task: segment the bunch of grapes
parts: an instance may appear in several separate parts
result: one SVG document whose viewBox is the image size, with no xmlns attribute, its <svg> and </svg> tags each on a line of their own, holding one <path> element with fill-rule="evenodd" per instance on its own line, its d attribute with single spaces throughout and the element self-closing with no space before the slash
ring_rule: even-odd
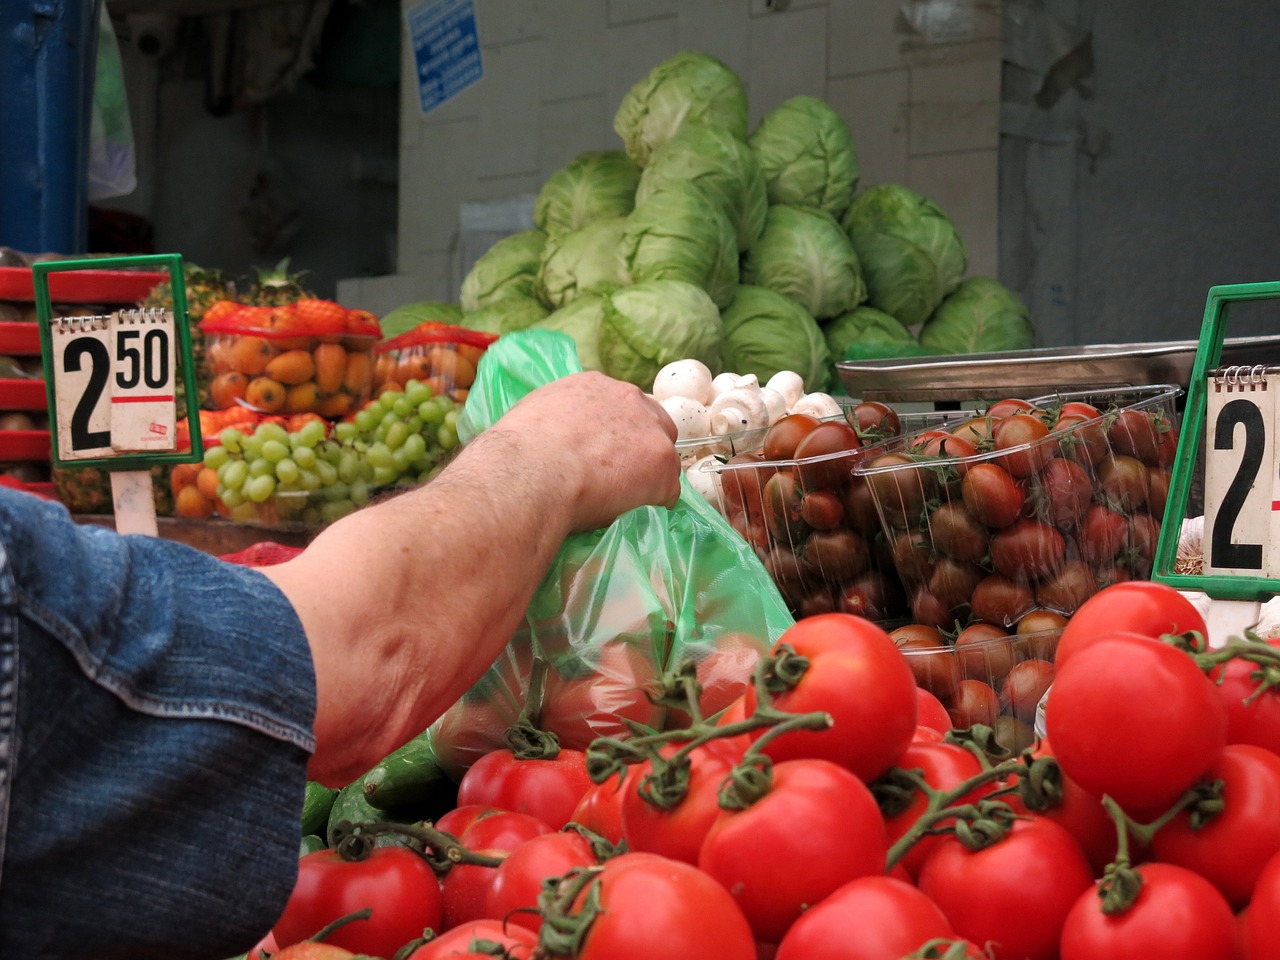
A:
<svg viewBox="0 0 1280 960">
<path fill-rule="evenodd" d="M 434 477 L 457 449 L 459 404 L 447 395 L 433 393 L 431 387 L 415 379 L 399 389 L 386 390 L 349 419 L 332 425 L 316 418 L 292 433 L 278 422 L 263 422 L 250 434 L 228 427 L 219 434 L 219 444 L 207 447 L 203 464 L 217 472 L 217 494 L 234 519 L 242 522 L 327 524 L 366 504 L 377 490 L 415 486 Z"/>
</svg>

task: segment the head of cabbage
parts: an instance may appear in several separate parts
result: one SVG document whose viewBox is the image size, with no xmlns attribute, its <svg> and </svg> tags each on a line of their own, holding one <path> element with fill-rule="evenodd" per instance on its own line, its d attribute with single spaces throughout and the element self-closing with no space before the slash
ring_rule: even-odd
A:
<svg viewBox="0 0 1280 960">
<path fill-rule="evenodd" d="M 956 288 L 967 269 L 968 254 L 953 224 L 936 204 L 906 187 L 892 184 L 873 187 L 855 196 L 842 221 L 859 256 L 867 286 L 869 304 L 892 315 L 909 327 L 923 322 L 947 294 Z"/>
<path fill-rule="evenodd" d="M 463 314 L 461 325 L 468 328 L 497 335 L 506 334 L 527 328 L 547 316 L 549 309 L 539 300 L 530 296 L 509 296 Z"/>
<path fill-rule="evenodd" d="M 532 297 L 547 235 L 540 230 L 526 230 L 504 237 L 496 242 L 476 260 L 461 284 L 459 301 L 464 311 L 470 312 L 508 297 Z"/>
<path fill-rule="evenodd" d="M 849 206 L 859 179 L 859 168 L 854 141 L 847 124 L 829 104 L 813 96 L 797 96 L 786 101 L 764 116 L 748 141 L 766 179 L 768 203 L 817 206 L 839 218 Z"/>
<path fill-rule="evenodd" d="M 461 324 L 463 310 L 459 305 L 440 301 L 425 300 L 401 305 L 390 311 L 380 319 L 382 339 L 386 340 L 404 333 L 426 322 L 436 322 L 454 325 Z"/>
<path fill-rule="evenodd" d="M 606 297 L 600 332 L 600 356 L 604 373 L 649 390 L 659 370 L 668 363 L 683 359 L 698 359 L 716 373 L 721 369 L 723 334 L 720 312 L 707 293 L 700 287 L 680 280 L 657 279 L 618 289 Z"/>
<path fill-rule="evenodd" d="M 596 220 L 625 216 L 633 209 L 636 188 L 641 174 L 640 168 L 623 151 L 596 151 L 581 154 L 549 177 L 536 197 L 533 216 L 534 224 L 551 237 L 578 229 Z"/>
<path fill-rule="evenodd" d="M 547 237 L 535 292 L 552 309 L 564 306 L 580 295 L 586 293 L 604 293 L 624 284 L 624 274 L 619 248 L 626 222 L 624 216 L 593 221 L 578 229 Z"/>
<path fill-rule="evenodd" d="M 741 140 L 747 137 L 748 107 L 745 88 L 737 74 L 717 58 L 699 52 L 683 51 L 658 64 L 624 96 L 615 115 L 614 128 L 624 141 L 627 155 L 642 167 L 647 164 L 653 151 L 668 139 L 686 122 L 703 122 L 722 127 Z"/>
<path fill-rule="evenodd" d="M 744 142 L 722 127 L 701 123 L 685 123 L 672 137 L 654 151 L 640 178 L 636 193 L 636 204 L 642 203 L 655 192 L 672 183 L 693 183 L 723 208 L 734 228 L 738 251 L 745 251 L 754 243 L 763 228 L 767 209 L 765 181 L 754 154 Z"/>
<path fill-rule="evenodd" d="M 721 313 L 724 335 L 723 359 L 724 367 L 741 375 L 755 374 L 762 385 L 781 370 L 793 370 L 803 378 L 807 392 L 825 391 L 829 381 L 830 356 L 822 331 L 812 316 L 798 302 L 766 288 L 743 284 L 731 305 Z"/>
<path fill-rule="evenodd" d="M 655 189 L 627 218 L 619 248 L 626 281 L 635 283 L 663 279 L 679 280 L 701 287 L 720 308 L 732 301 L 739 279 L 739 259 L 736 238 L 731 222 L 720 205 L 691 183 L 672 182 Z"/>
<path fill-rule="evenodd" d="M 933 353 L 946 354 L 981 353 L 1030 348 L 1034 345 L 1034 328 L 1027 308 L 1017 295 L 992 277 L 968 277 L 943 300 L 921 329 L 919 340 L 921 345 Z"/>
<path fill-rule="evenodd" d="M 579 360 L 584 370 L 602 371 L 604 367 L 600 357 L 600 335 L 604 311 L 604 296 L 592 293 L 581 293 L 570 302 L 533 324 L 528 329 L 554 330 L 568 335 L 574 340 Z"/>
<path fill-rule="evenodd" d="M 849 311 L 866 298 L 859 259 L 848 237 L 832 215 L 817 207 L 778 205 L 770 206 L 761 236 L 744 257 L 741 282 L 771 289 L 797 301 L 815 318 L 824 319 Z"/>
</svg>

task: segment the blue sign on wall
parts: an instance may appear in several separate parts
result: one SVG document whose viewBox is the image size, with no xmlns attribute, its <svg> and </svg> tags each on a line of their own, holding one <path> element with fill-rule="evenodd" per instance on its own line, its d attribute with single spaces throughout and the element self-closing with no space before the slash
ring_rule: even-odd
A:
<svg viewBox="0 0 1280 960">
<path fill-rule="evenodd" d="M 425 0 L 405 12 L 417 70 L 421 110 L 426 113 L 482 78 L 483 68 L 473 0 Z"/>
</svg>

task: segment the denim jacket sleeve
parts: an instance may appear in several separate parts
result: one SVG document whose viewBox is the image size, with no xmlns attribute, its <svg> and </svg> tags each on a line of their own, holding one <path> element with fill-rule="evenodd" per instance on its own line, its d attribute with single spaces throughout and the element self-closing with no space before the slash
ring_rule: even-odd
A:
<svg viewBox="0 0 1280 960">
<path fill-rule="evenodd" d="M 226 957 L 245 950 L 277 919 L 296 875 L 299 819 L 315 708 L 315 677 L 302 627 L 284 596 L 261 573 L 225 563 L 180 544 L 77 525 L 60 505 L 0 488 L 0 956 L 17 958 Z"/>
</svg>

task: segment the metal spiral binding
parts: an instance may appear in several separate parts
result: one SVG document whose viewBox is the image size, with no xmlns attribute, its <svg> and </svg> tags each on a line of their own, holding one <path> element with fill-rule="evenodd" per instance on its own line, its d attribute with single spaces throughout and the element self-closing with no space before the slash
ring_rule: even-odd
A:
<svg viewBox="0 0 1280 960">
<path fill-rule="evenodd" d="M 1266 391 L 1268 387 L 1267 375 L 1270 371 L 1269 367 L 1263 364 L 1249 365 L 1240 364 L 1221 368 L 1213 373 L 1214 392 L 1223 392 L 1224 385 L 1227 393 L 1236 392 L 1252 392 L 1256 390 Z"/>
<path fill-rule="evenodd" d="M 110 325 L 111 315 L 79 315 L 81 316 L 59 317 L 51 320 L 51 326 L 56 333 L 79 333 L 88 330 L 105 329 Z"/>
<path fill-rule="evenodd" d="M 127 324 L 158 323 L 166 322 L 170 315 L 168 311 L 159 307 L 150 308 L 134 308 L 118 310 L 115 314 L 119 321 Z"/>
</svg>

